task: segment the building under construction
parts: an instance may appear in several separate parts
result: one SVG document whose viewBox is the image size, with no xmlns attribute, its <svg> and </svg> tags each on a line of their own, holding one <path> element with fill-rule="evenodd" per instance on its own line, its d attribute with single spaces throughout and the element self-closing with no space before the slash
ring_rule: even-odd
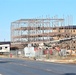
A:
<svg viewBox="0 0 76 75">
<path fill-rule="evenodd" d="M 54 17 L 52 18 L 44 18 L 30 19 L 22 19 L 15 21 L 11 23 L 11 40 L 12 44 L 11 42 L 11 47 L 14 47 L 23 48 L 29 44 L 34 45 L 32 46 L 36 46 L 41 43 L 48 43 L 52 41 L 63 39 L 71 37 L 75 37 L 76 33 L 75 35 L 75 28 L 74 26 L 70 26 L 71 21 L 70 20 L 68 17 L 68 21 L 69 22 L 65 23 L 65 19 L 64 18 L 60 18 Z M 73 46 L 69 45 L 69 40 L 68 42 L 63 45 L 67 46 L 65 44 L 66 44 L 72 47 Z M 59 45 L 62 47 L 62 44 L 65 42 L 63 42 Z M 70 44 L 72 42 L 71 40 Z"/>
</svg>

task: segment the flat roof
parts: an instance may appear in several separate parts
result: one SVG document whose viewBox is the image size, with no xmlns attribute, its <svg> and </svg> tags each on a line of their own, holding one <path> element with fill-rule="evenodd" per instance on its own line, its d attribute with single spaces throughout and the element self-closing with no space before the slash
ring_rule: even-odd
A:
<svg viewBox="0 0 76 75">
<path fill-rule="evenodd" d="M 0 45 L 5 44 L 11 44 L 11 42 L 7 41 L 2 41 L 4 42 L 0 42 Z"/>
<path fill-rule="evenodd" d="M 60 27 L 62 30 L 62 28 L 69 29 L 76 29 L 76 25 L 67 25 L 69 26 L 64 26 Z"/>
</svg>

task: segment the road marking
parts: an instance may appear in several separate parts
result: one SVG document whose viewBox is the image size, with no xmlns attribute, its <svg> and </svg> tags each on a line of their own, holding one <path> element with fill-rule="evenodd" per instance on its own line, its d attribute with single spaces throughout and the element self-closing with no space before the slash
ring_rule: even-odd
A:
<svg viewBox="0 0 76 75">
<path fill-rule="evenodd" d="M 1 73 L 0 75 L 2 75 Z"/>
<path fill-rule="evenodd" d="M 20 65 L 23 66 L 28 66 L 24 64 L 23 64 L 11 63 L 10 64 Z"/>
<path fill-rule="evenodd" d="M 46 69 L 46 71 L 53 71 L 50 69 Z"/>
<path fill-rule="evenodd" d="M 18 65 L 26 66 L 28 65 L 20 64 Z"/>
<path fill-rule="evenodd" d="M 62 74 L 62 72 L 60 71 L 53 70 L 49 69 L 45 69 L 45 71 L 52 72 L 58 74 Z"/>
</svg>

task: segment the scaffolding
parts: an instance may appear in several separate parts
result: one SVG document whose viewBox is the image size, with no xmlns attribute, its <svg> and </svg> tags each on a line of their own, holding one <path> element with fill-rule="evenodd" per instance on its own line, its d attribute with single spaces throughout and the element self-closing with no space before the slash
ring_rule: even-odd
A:
<svg viewBox="0 0 76 75">
<path fill-rule="evenodd" d="M 34 44 L 32 45 L 36 44 L 49 42 L 54 39 L 55 39 L 54 37 L 58 36 L 56 37 L 61 36 L 70 35 L 70 32 L 62 32 L 64 31 L 60 32 L 60 28 L 65 29 L 64 26 L 64 18 L 58 18 L 56 15 L 55 17 L 49 18 L 44 18 L 30 19 L 22 19 L 15 21 L 11 23 L 11 40 L 12 44 L 11 42 L 12 47 L 15 46 L 22 48 L 23 48 L 28 44 Z M 57 39 L 59 38 L 55 38 Z"/>
</svg>

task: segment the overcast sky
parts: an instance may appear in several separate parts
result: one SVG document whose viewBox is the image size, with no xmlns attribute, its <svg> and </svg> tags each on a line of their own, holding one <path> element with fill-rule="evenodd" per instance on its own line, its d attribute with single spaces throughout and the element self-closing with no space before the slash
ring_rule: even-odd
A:
<svg viewBox="0 0 76 75">
<path fill-rule="evenodd" d="M 60 17 L 62 18 L 64 14 L 64 16 L 71 15 L 73 16 L 73 23 L 75 26 L 76 22 L 76 0 L 0 0 L 0 41 L 5 41 L 3 40 L 8 41 L 12 40 L 10 39 L 11 35 L 10 37 L 11 30 L 10 32 L 11 22 L 12 22 L 16 20 L 22 19 L 33 18 L 42 17 L 40 16 L 46 17 L 46 15 L 50 15 L 48 16 L 52 17 L 56 15 L 58 15 L 59 19 Z"/>
</svg>

